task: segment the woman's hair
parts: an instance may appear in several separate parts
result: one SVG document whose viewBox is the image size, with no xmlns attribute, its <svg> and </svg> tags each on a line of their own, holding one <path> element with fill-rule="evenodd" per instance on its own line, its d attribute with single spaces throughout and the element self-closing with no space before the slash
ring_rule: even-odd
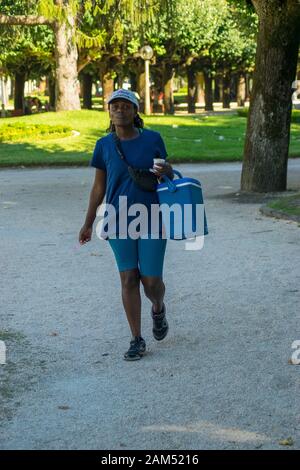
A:
<svg viewBox="0 0 300 470">
<path fill-rule="evenodd" d="M 134 118 L 134 122 L 133 120 L 134 127 L 141 128 L 145 127 L 144 126 L 144 122 L 143 120 L 138 113 L 137 113 L 135 117 Z M 110 123 L 109 126 L 106 130 L 107 133 L 111 132 L 115 132 L 115 126 L 110 119 Z M 136 106 L 134 106 L 135 110 L 137 110 Z"/>
</svg>

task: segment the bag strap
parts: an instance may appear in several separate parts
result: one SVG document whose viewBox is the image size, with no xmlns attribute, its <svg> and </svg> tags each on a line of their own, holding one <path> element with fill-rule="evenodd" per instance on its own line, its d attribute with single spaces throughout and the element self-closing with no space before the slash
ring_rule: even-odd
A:
<svg viewBox="0 0 300 470">
<path fill-rule="evenodd" d="M 175 192 L 177 189 L 177 188 L 173 181 L 169 179 L 166 175 L 162 175 L 162 180 L 166 183 L 167 183 L 169 191 L 171 192 Z M 174 169 L 173 168 L 173 173 L 175 174 L 180 178 L 182 178 L 182 174 L 178 171 Z"/>
<path fill-rule="evenodd" d="M 173 169 L 173 173 L 177 175 L 179 178 L 183 178 L 182 174 L 177 170 Z"/>
<path fill-rule="evenodd" d="M 113 138 L 116 148 L 117 151 L 121 159 L 126 163 L 128 167 L 131 167 L 126 160 L 124 153 L 121 146 L 121 142 L 115 131 L 113 131 L 112 134 Z M 143 133 L 141 128 L 138 128 L 139 134 Z"/>
<path fill-rule="evenodd" d="M 121 159 L 126 163 L 129 168 L 130 166 L 126 160 L 126 159 L 121 147 L 121 142 L 119 138 L 116 133 L 117 132 L 112 132 L 112 134 L 116 149 Z"/>
</svg>

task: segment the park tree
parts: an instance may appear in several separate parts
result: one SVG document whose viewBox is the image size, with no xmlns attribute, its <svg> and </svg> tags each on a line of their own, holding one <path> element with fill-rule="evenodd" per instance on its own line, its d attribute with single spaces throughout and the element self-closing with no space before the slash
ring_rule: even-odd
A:
<svg viewBox="0 0 300 470">
<path fill-rule="evenodd" d="M 133 39 L 130 44 L 132 53 L 136 53 L 143 44 L 148 43 L 154 49 L 154 57 L 152 61 L 151 73 L 156 84 L 156 88 L 162 89 L 164 93 L 164 108 L 166 114 L 174 114 L 174 103 L 172 90 L 173 80 L 175 70 L 182 70 L 186 67 L 189 85 L 190 83 L 190 77 L 194 78 L 196 71 L 194 69 L 195 59 L 199 54 L 211 40 L 212 30 L 216 30 L 215 23 L 219 22 L 220 12 L 218 8 L 212 9 L 211 4 L 225 4 L 225 0 L 175 0 L 166 0 L 160 3 L 160 7 L 153 23 L 145 26 Z M 143 63 L 139 62 L 137 68 L 142 76 L 143 73 Z"/>
<path fill-rule="evenodd" d="M 252 2 L 258 15 L 259 21 L 259 29 L 254 73 L 244 152 L 244 156 L 241 180 L 241 189 L 246 191 L 265 192 L 286 190 L 287 180 L 287 168 L 289 144 L 292 101 L 292 82 L 295 80 L 300 37 L 300 2 L 296 0 L 253 0 Z"/>
<path fill-rule="evenodd" d="M 80 109 L 79 93 L 77 75 L 77 57 L 78 59 L 77 46 L 75 40 L 76 17 L 77 9 L 79 5 L 77 0 L 41 0 L 35 5 L 31 1 L 28 14 L 3 14 L 3 10 L 0 7 L 0 24 L 9 25 L 31 26 L 42 25 L 47 25 L 51 27 L 54 33 L 55 43 L 56 79 L 56 110 L 63 110 Z"/>
<path fill-rule="evenodd" d="M 140 1 L 134 0 L 40 0 L 35 4 L 30 0 L 28 4 L 30 8 L 27 14 L 10 14 L 10 11 L 0 9 L 0 25 L 19 25 L 23 26 L 46 25 L 52 28 L 54 34 L 55 52 L 56 87 L 56 110 L 80 109 L 78 73 L 78 47 L 86 48 L 103 45 L 102 40 L 106 36 L 96 30 L 94 35 L 90 36 L 80 29 L 90 15 L 91 19 L 99 13 L 107 14 L 108 9 L 113 8 L 115 17 L 125 15 L 134 24 L 142 20 L 144 15 L 152 15 L 155 8 L 150 1 L 149 10 L 144 8 L 148 4 L 147 0 Z M 24 6 L 27 3 L 23 1 Z"/>
<path fill-rule="evenodd" d="M 236 4 L 235 2 L 227 1 L 227 6 L 226 13 L 223 19 L 223 23 L 218 31 L 218 39 L 211 47 L 209 53 L 216 74 L 220 79 L 221 88 L 222 92 L 221 96 L 223 103 L 223 108 L 230 108 L 232 79 L 236 78 L 238 85 L 237 95 L 240 95 L 239 100 L 242 105 L 245 98 L 245 75 L 247 71 L 251 71 L 254 65 L 256 45 L 257 25 L 257 16 L 247 4 L 243 5 Z M 244 94 L 241 93 L 242 83 L 244 83 Z"/>
<path fill-rule="evenodd" d="M 212 78 L 219 78 L 218 82 L 222 88 L 223 107 L 229 107 L 231 86 L 233 74 L 242 75 L 253 66 L 255 53 L 257 24 L 256 15 L 244 5 L 238 5 L 227 0 L 217 0 L 211 1 L 197 0 L 191 5 L 187 2 L 182 2 L 182 32 L 178 39 L 183 48 L 183 53 L 187 58 L 188 96 L 188 112 L 195 112 L 195 107 L 197 87 L 197 72 L 202 72 L 204 76 L 205 88 L 205 110 L 213 110 Z"/>
<path fill-rule="evenodd" d="M 240 5 L 239 10 L 226 0 L 166 0 L 161 6 L 160 11 L 151 27 L 146 28 L 144 35 L 138 37 L 136 51 L 143 43 L 148 42 L 153 48 L 156 56 L 153 62 L 152 75 L 158 83 L 158 87 L 164 89 L 165 101 L 165 112 L 170 113 L 174 112 L 171 84 L 175 69 L 186 73 L 188 86 L 188 112 L 195 112 L 195 105 L 197 96 L 200 73 L 204 75 L 206 110 L 213 109 L 212 80 L 216 73 L 222 74 L 223 81 L 229 83 L 232 71 L 243 70 L 247 62 L 253 62 L 255 50 L 255 38 L 256 26 L 252 16 L 248 14 Z M 252 27 L 251 34 L 248 33 Z"/>
<path fill-rule="evenodd" d="M 26 27 L 19 28 L 14 26 L 9 26 L 5 28 L 5 34 L 0 34 L 0 64 L 2 76 L 10 76 L 13 78 L 14 92 L 14 101 L 15 109 L 20 109 L 24 110 L 24 85 L 26 80 L 33 79 L 39 79 L 42 75 L 46 75 L 53 67 L 52 55 L 53 43 L 53 38 L 51 33 L 48 28 L 44 26 Z M 1 10 L 16 14 L 26 11 L 29 6 L 30 2 L 24 3 L 24 0 L 1 0 Z"/>
<path fill-rule="evenodd" d="M 53 66 L 52 59 L 52 54 L 37 47 L 32 47 L 32 44 L 21 44 L 14 48 L 11 54 L 6 57 L 6 62 L 5 67 L 9 75 L 14 76 L 14 108 L 17 110 L 24 110 L 24 89 L 25 81 L 32 79 L 38 79 L 42 76 L 48 75 L 51 71 Z"/>
<path fill-rule="evenodd" d="M 2 64 L 2 74 L 13 77 L 14 91 L 14 109 L 24 111 L 24 89 L 25 81 L 32 79 L 39 80 L 41 76 L 51 75 L 54 65 L 52 51 L 53 44 L 52 41 L 53 38 L 48 29 L 42 26 L 37 26 L 29 28 L 27 27 L 13 31 L 4 38 L 0 39 L 0 45 L 4 46 L 0 54 L 0 60 Z M 13 48 L 7 43 L 13 39 Z"/>
<path fill-rule="evenodd" d="M 154 83 L 154 89 L 164 91 L 164 108 L 166 114 L 174 114 L 173 81 L 175 70 L 180 70 L 187 60 L 179 46 L 178 41 L 178 33 L 182 18 L 179 17 L 178 0 L 166 0 L 158 3 L 153 2 L 157 13 L 150 18 L 142 20 L 136 30 L 131 27 L 128 35 L 127 48 L 127 55 L 124 68 L 131 81 L 132 88 L 138 92 L 141 98 L 141 109 L 143 106 L 145 83 L 145 72 L 144 61 L 140 56 L 139 52 L 142 46 L 146 45 L 150 45 L 154 52 L 153 58 L 151 60 L 151 78 Z M 187 56 L 190 57 L 190 52 L 187 52 Z M 188 0 L 191 5 L 193 3 Z"/>
<path fill-rule="evenodd" d="M 121 87 L 125 75 L 129 70 L 127 60 L 133 59 L 135 69 L 136 65 L 137 54 L 132 54 L 132 45 L 130 43 L 134 35 L 142 35 L 141 32 L 145 26 L 153 19 L 153 13 L 157 7 L 149 2 L 149 8 L 145 9 L 147 1 L 127 0 L 122 1 L 124 8 L 120 8 L 120 1 L 114 0 L 104 2 L 100 5 L 101 2 L 90 2 L 92 7 L 88 10 L 86 4 L 84 19 L 80 26 L 80 33 L 81 37 L 79 51 L 80 61 L 85 60 L 84 57 L 88 59 L 81 71 L 82 88 L 84 93 L 90 96 L 91 81 L 96 77 L 101 80 L 103 93 L 103 104 L 104 110 L 107 110 L 107 100 L 114 88 L 116 81 Z M 95 38 L 96 33 L 101 36 L 102 41 L 98 43 L 90 44 L 91 38 Z M 89 97 L 87 105 L 91 105 Z"/>
<path fill-rule="evenodd" d="M 177 44 L 180 54 L 185 60 L 188 88 L 188 112 L 193 113 L 195 109 L 197 86 L 197 76 L 199 72 L 203 73 L 205 85 L 205 108 L 208 110 L 213 109 L 212 85 L 212 81 L 215 71 L 215 66 L 212 55 L 212 50 L 217 47 L 219 41 L 220 31 L 224 29 L 228 14 L 228 5 L 226 0 L 202 0 L 188 1 L 180 0 L 178 4 L 178 15 L 176 28 Z"/>
<path fill-rule="evenodd" d="M 254 8 L 250 0 L 249 1 L 237 2 L 233 0 L 229 0 L 230 14 L 238 31 L 238 36 L 240 39 L 240 46 L 238 50 L 238 53 L 235 58 L 233 70 L 236 76 L 236 80 L 237 90 L 236 88 L 237 102 L 238 106 L 243 106 L 246 99 L 249 99 L 250 95 L 250 89 L 249 78 L 252 76 L 254 68 L 258 29 L 258 18 Z"/>
</svg>

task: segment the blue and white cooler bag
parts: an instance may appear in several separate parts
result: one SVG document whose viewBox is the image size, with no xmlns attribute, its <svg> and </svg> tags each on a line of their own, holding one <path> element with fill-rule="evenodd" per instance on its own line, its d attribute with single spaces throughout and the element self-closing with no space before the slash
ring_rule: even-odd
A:
<svg viewBox="0 0 300 470">
<path fill-rule="evenodd" d="M 173 169 L 174 174 L 178 175 L 178 179 L 171 180 L 165 175 L 162 177 L 164 181 L 158 184 L 156 189 L 162 215 L 162 219 L 166 233 L 166 237 L 171 239 L 178 240 L 189 239 L 194 237 L 208 234 L 208 229 L 202 191 L 202 187 L 200 181 L 196 179 L 187 177 L 183 177 L 181 173 Z"/>
</svg>

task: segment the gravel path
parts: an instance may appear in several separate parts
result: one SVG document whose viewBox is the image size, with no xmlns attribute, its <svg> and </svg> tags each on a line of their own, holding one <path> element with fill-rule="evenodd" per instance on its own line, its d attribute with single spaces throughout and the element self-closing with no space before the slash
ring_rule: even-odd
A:
<svg viewBox="0 0 300 470">
<path fill-rule="evenodd" d="M 177 165 L 184 175 L 199 178 L 203 185 L 209 231 L 202 251 L 185 251 L 184 242 L 168 241 L 164 273 L 170 333 L 163 342 L 157 344 L 151 335 L 150 303 L 143 293 L 143 331 L 149 352 L 140 362 L 127 363 L 122 358 L 130 337 L 121 301 L 119 277 L 109 245 L 95 236 L 89 244 L 79 248 L 77 242 L 78 233 L 84 219 L 93 175 L 92 168 L 29 169 L 1 170 L 0 175 L 0 230 L 1 242 L 0 329 L 7 346 L 7 364 L 0 367 L 0 449 L 280 449 L 279 440 L 292 437 L 294 444 L 291 448 L 300 448 L 300 367 L 288 364 L 293 340 L 300 340 L 299 318 L 300 268 L 300 230 L 297 223 L 263 216 L 258 210 L 265 197 L 242 198 L 238 194 L 241 167 L 239 163 Z M 289 161 L 288 189 L 300 190 L 300 159 Z"/>
</svg>

